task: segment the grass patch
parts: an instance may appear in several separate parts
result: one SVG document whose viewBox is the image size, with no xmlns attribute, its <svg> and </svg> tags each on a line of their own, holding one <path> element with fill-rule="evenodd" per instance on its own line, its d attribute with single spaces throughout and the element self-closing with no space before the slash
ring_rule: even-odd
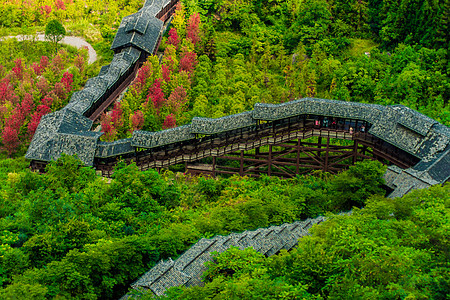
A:
<svg viewBox="0 0 450 300">
<path fill-rule="evenodd" d="M 29 64 L 33 62 L 39 62 L 42 56 L 46 56 L 50 58 L 55 55 L 55 51 L 54 44 L 50 42 L 36 41 L 31 40 L 19 41 L 17 39 L 12 38 L 0 42 L 0 65 L 4 66 L 7 69 L 11 69 L 14 65 L 14 61 L 19 58 L 21 58 L 25 64 Z M 77 48 L 72 46 L 63 44 L 59 44 L 57 49 L 65 49 L 71 57 L 76 55 L 79 50 Z"/>
<path fill-rule="evenodd" d="M 378 47 L 379 44 L 378 44 L 371 40 L 363 39 L 353 39 L 350 46 L 346 51 L 348 56 L 354 57 L 358 57 L 359 56 L 364 55 L 365 52 L 370 52 L 373 48 Z"/>
</svg>

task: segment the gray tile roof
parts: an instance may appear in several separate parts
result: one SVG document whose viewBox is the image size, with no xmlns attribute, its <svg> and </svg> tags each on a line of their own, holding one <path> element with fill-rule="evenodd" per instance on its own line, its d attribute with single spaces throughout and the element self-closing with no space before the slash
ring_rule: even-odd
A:
<svg viewBox="0 0 450 300">
<path fill-rule="evenodd" d="M 146 9 L 145 7 L 138 12 L 123 18 L 111 47 L 111 49 L 116 50 L 116 51 L 126 47 L 132 46 L 142 50 L 150 54 L 154 52 L 156 46 L 164 23 L 160 20 L 151 15 L 152 8 Z"/>
<path fill-rule="evenodd" d="M 63 152 L 70 155 L 77 154 L 80 160 L 87 165 L 93 165 L 94 158 L 98 139 L 102 133 L 93 132 L 89 131 L 92 124 L 92 121 L 76 112 L 69 109 L 65 109 L 43 116 L 39 124 L 35 134 L 32 140 L 25 156 L 28 159 L 43 161 L 48 161 L 55 160 L 60 157 Z"/>
<path fill-rule="evenodd" d="M 122 139 L 117 141 L 111 142 L 98 142 L 95 156 L 99 158 L 104 158 L 118 156 L 127 154 L 131 154 L 135 152 L 135 148 L 131 146 L 131 138 L 127 138 L 129 139 Z"/>
<path fill-rule="evenodd" d="M 209 239 L 203 238 L 186 251 L 175 261 L 169 258 L 169 260 L 160 262 L 147 272 L 132 285 L 133 289 L 138 289 L 142 288 L 151 290 L 157 296 L 163 295 L 168 288 L 178 286 L 195 286 L 202 285 L 201 276 L 206 269 L 205 262 L 213 260 L 210 253 L 215 252 L 221 253 L 233 246 L 239 247 L 241 249 L 252 247 L 257 251 L 267 256 L 273 255 L 277 253 L 282 249 L 289 250 L 296 246 L 299 238 L 309 234 L 308 231 L 313 225 L 324 221 L 325 217 L 319 217 L 314 219 L 308 219 L 304 221 L 298 221 L 291 224 L 285 224 L 278 226 L 272 226 L 268 228 L 261 228 L 251 231 L 245 231 L 241 233 L 233 233 L 227 236 L 219 236 Z"/>
<path fill-rule="evenodd" d="M 191 124 L 191 133 L 204 134 L 212 134 L 224 132 L 256 125 L 257 121 L 253 117 L 253 112 L 251 111 L 241 113 L 232 115 L 219 118 L 212 118 L 194 117 Z"/>
<path fill-rule="evenodd" d="M 161 131 L 156 132 L 134 131 L 132 137 L 132 141 L 131 145 L 135 147 L 151 148 L 156 147 L 162 146 L 179 142 L 194 139 L 195 135 L 191 131 L 191 125 L 185 125 L 178 127 L 172 128 Z"/>
</svg>

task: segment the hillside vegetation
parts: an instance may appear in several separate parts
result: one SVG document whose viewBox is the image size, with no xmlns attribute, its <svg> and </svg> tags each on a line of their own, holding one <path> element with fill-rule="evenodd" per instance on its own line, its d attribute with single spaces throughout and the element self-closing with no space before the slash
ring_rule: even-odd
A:
<svg viewBox="0 0 450 300">
<path fill-rule="evenodd" d="M 0 35 L 32 34 L 44 30 L 47 20 L 58 19 L 69 33 L 85 37 L 103 58 L 89 68 L 86 63 L 86 51 L 65 47 L 57 53 L 46 43 L 9 40 L 0 41 L 0 123 L 2 156 L 12 158 L 0 160 L 0 299 L 117 299 L 127 292 L 130 284 L 161 259 L 175 258 L 201 238 L 241 231 L 327 214 L 330 219 L 312 230 L 312 235 L 301 240 L 297 249 L 267 259 L 251 249 L 243 251 L 232 249 L 218 256 L 204 276 L 206 287 L 171 289 L 166 297 L 172 299 L 407 299 L 446 299 L 450 297 L 449 250 L 450 185 L 414 192 L 400 199 L 386 199 L 381 176 L 386 168 L 375 162 L 363 162 L 336 176 L 320 172 L 287 180 L 264 176 L 259 179 L 235 177 L 214 179 L 189 177 L 181 173 L 148 171 L 140 172 L 135 165 L 119 164 L 111 180 L 103 178 L 68 155 L 48 165 L 46 174 L 41 175 L 31 172 L 23 155 L 42 116 L 65 105 L 74 91 L 81 89 L 87 79 L 98 74 L 99 65 L 108 63 L 112 53 L 109 48 L 122 18 L 138 10 L 143 1 L 41 0 L 9 0 L 0 2 Z M 317 97 L 386 105 L 402 104 L 419 111 L 448 126 L 450 122 L 449 1 L 373 0 L 365 1 L 325 0 L 210 0 L 206 1 L 184 0 L 178 7 L 171 25 L 160 47 L 161 62 L 153 55 L 144 64 L 124 98 L 101 118 L 103 139 L 110 141 L 130 136 L 135 129 L 158 130 L 188 123 L 194 116 L 219 117 L 252 109 L 256 102 L 280 103 L 303 97 Z M 353 209 L 352 216 L 331 216 L 336 212 Z M 147 293 L 142 299 L 153 297 Z"/>
<path fill-rule="evenodd" d="M 79 161 L 70 156 L 65 156 L 47 166 L 47 174 L 39 175 L 26 169 L 27 162 L 22 159 L 0 161 L 1 188 L 0 193 L 0 268 L 2 283 L 0 299 L 16 299 L 31 293 L 36 299 L 59 297 L 82 299 L 113 299 L 126 292 L 130 283 L 147 270 L 161 258 L 176 257 L 202 237 L 207 237 L 288 222 L 332 211 L 347 210 L 355 205 L 361 207 L 370 196 L 384 194 L 380 177 L 385 169 L 377 162 L 369 161 L 359 164 L 336 176 L 326 174 L 316 177 L 300 177 L 287 181 L 276 177 L 264 177 L 259 180 L 235 176 L 228 179 L 212 179 L 188 177 L 178 173 L 167 172 L 161 175 L 153 170 L 142 172 L 134 165 L 119 165 L 110 183 L 104 178 L 97 176 L 92 168 L 82 167 Z M 351 188 L 347 187 L 349 182 L 353 183 Z"/>
</svg>

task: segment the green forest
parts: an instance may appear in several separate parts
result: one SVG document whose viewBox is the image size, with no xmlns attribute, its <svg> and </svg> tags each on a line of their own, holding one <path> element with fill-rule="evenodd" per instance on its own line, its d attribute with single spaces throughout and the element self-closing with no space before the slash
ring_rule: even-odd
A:
<svg viewBox="0 0 450 300">
<path fill-rule="evenodd" d="M 375 161 L 363 161 L 336 175 L 320 172 L 289 179 L 263 176 L 257 179 L 237 176 L 210 178 L 189 176 L 176 169 L 140 172 L 134 164 L 119 163 L 111 179 L 102 177 L 74 157 L 65 155 L 48 165 L 44 175 L 32 172 L 24 155 L 42 116 L 65 107 L 73 93 L 83 88 L 85 82 L 111 61 L 113 52 L 109 49 L 122 18 L 137 11 L 145 1 L 130 0 L 106 1 L 80 0 L 2 0 L 0 6 L 0 299 L 118 299 L 129 291 L 131 284 L 160 260 L 178 256 L 200 239 L 325 215 L 329 220 L 311 229 L 311 235 L 300 240 L 297 248 L 267 258 L 250 248 L 243 251 L 233 248 L 216 256 L 203 277 L 205 287 L 172 287 L 162 299 L 450 299 L 450 184 L 412 192 L 401 198 L 387 199 L 382 175 L 387 167 Z M 111 141 L 130 136 L 134 130 L 156 131 L 189 123 L 193 117 L 220 117 L 252 109 L 255 103 L 281 103 L 304 97 L 314 97 L 385 105 L 402 104 L 418 111 L 446 125 L 450 126 L 450 1 L 332 0 L 182 0 L 178 6 L 156 56 L 150 56 L 123 98 L 98 120 L 104 133 L 102 140 Z M 82 37 L 94 47 L 100 58 L 89 66 L 87 50 L 64 45 L 6 37 L 42 33 L 52 19 L 63 25 L 67 35 Z M 134 291 L 142 300 L 155 298 L 150 294 Z M 352 215 L 335 215 L 351 209 Z"/>
</svg>

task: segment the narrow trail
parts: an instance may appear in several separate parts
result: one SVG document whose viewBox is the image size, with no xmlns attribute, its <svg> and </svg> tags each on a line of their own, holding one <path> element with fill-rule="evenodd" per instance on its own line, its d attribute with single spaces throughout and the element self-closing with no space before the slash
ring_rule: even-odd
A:
<svg viewBox="0 0 450 300">
<path fill-rule="evenodd" d="M 66 36 L 59 42 L 61 43 L 76 47 L 78 49 L 83 47 L 87 47 L 88 51 L 89 58 L 88 60 L 88 64 L 90 64 L 94 63 L 97 59 L 97 54 L 92 45 L 87 42 L 82 38 L 74 36 Z M 31 40 L 33 39 L 37 41 L 47 41 L 44 34 L 38 34 L 32 36 L 26 35 L 8 36 L 1 38 L 0 37 L 0 41 L 5 38 L 15 38 L 19 41 L 27 40 Z"/>
</svg>

